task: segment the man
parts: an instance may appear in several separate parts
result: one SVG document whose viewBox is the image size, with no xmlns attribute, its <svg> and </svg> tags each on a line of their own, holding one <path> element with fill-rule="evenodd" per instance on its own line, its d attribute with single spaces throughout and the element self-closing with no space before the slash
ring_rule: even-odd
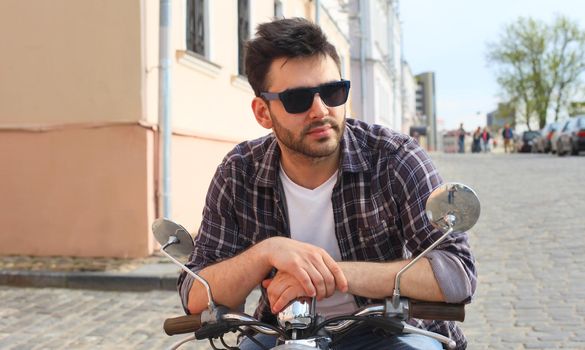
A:
<svg viewBox="0 0 585 350">
<path fill-rule="evenodd" d="M 465 145 L 465 135 L 466 133 L 462 123 L 460 123 L 460 126 L 458 132 L 458 152 L 460 153 L 464 153 L 465 151 L 464 147 Z"/>
<path fill-rule="evenodd" d="M 508 149 L 509 149 L 511 145 L 511 141 L 513 137 L 513 132 L 509 124 L 507 123 L 506 122 L 505 126 L 502 131 L 502 136 L 504 140 L 504 147 L 505 153 L 508 153 Z"/>
<path fill-rule="evenodd" d="M 188 266 L 209 281 L 216 303 L 237 309 L 256 286 L 262 285 L 264 291 L 255 315 L 266 322 L 275 322 L 275 314 L 297 297 L 314 296 L 318 301 L 318 311 L 328 317 L 353 311 L 357 308 L 392 294 L 394 277 L 400 269 L 442 234 L 431 226 L 424 213 L 424 204 L 429 195 L 442 181 L 429 158 L 413 139 L 381 127 L 345 118 L 350 82 L 341 79 L 339 58 L 335 49 L 326 39 L 320 28 L 305 19 L 282 19 L 260 25 L 255 39 L 248 42 L 246 50 L 246 73 L 256 96 L 251 103 L 257 123 L 274 132 L 266 136 L 239 144 L 227 155 L 219 166 L 210 186 L 203 214 L 203 219 Z M 475 289 L 476 281 L 474 262 L 465 234 L 454 234 L 405 274 L 401 284 L 403 295 L 422 300 L 456 302 L 469 301 Z M 383 338 L 367 330 L 338 345 L 343 349 L 367 348 L 372 349 L 441 349 L 440 344 L 429 337 L 405 335 Z M 198 313 L 205 309 L 207 301 L 204 288 L 184 273 L 179 281 L 182 300 L 187 313 Z M 466 345 L 465 337 L 454 323 L 410 320 L 414 325 L 451 336 L 462 350 Z M 255 338 L 268 346 L 274 346 L 275 338 L 259 334 Z M 248 338 L 239 346 L 243 349 L 257 349 Z"/>
<path fill-rule="evenodd" d="M 485 153 L 490 152 L 490 143 L 491 135 L 487 126 L 485 128 L 484 126 L 481 136 L 483 148 L 483 152 Z"/>
</svg>

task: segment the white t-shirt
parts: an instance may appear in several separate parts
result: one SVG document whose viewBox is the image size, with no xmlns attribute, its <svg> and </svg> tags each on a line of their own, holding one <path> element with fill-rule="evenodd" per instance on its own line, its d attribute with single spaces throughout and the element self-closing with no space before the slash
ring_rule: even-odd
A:
<svg viewBox="0 0 585 350">
<path fill-rule="evenodd" d="M 285 194 L 288 213 L 290 231 L 292 239 L 308 243 L 322 248 L 328 252 L 335 261 L 341 261 L 341 255 L 335 233 L 333 210 L 331 198 L 337 177 L 337 172 L 323 184 L 312 190 L 298 185 L 289 178 L 281 166 L 279 174 Z M 327 318 L 343 314 L 354 312 L 357 308 L 353 295 L 336 291 L 331 297 L 317 302 L 317 312 Z"/>
</svg>

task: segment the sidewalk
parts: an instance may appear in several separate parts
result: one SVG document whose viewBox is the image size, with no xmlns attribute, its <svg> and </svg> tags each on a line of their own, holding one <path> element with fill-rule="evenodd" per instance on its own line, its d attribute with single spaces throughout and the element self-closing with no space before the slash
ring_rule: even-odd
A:
<svg viewBox="0 0 585 350">
<path fill-rule="evenodd" d="M 73 258 L 63 257 L 30 257 L 14 256 L 0 257 L 0 285 L 23 287 L 91 289 L 97 290 L 134 291 L 163 290 L 176 290 L 176 284 L 180 269 L 161 255 L 155 255 L 142 259 Z"/>
</svg>

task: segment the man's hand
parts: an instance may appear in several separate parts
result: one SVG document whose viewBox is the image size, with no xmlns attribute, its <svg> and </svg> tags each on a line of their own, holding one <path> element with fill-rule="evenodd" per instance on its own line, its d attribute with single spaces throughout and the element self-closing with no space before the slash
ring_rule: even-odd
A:
<svg viewBox="0 0 585 350">
<path fill-rule="evenodd" d="M 347 280 L 340 267 L 324 249 L 305 243 L 282 237 L 273 237 L 261 242 L 269 264 L 281 272 L 287 273 L 295 279 L 304 292 L 304 296 L 315 297 L 319 300 L 331 296 L 337 288 L 342 292 L 346 292 L 348 288 Z"/>
<path fill-rule="evenodd" d="M 291 275 L 285 272 L 280 271 L 271 279 L 267 279 L 262 282 L 262 286 L 267 289 L 268 297 L 272 312 L 276 314 L 279 312 L 293 300 L 307 295 L 296 279 Z"/>
</svg>

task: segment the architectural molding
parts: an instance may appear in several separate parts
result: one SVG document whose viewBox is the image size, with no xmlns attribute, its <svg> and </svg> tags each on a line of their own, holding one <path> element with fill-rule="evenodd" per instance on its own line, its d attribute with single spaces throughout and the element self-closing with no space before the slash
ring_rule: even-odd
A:
<svg viewBox="0 0 585 350">
<path fill-rule="evenodd" d="M 252 94 L 254 94 L 254 92 L 248 81 L 246 77 L 241 75 L 233 75 L 231 78 L 231 85 L 241 90 L 242 91 Z"/>
<path fill-rule="evenodd" d="M 207 60 L 203 57 L 184 50 L 176 50 L 176 56 L 179 63 L 198 72 L 202 73 L 212 78 L 218 78 L 221 73 L 222 67 L 214 63 Z"/>
</svg>

